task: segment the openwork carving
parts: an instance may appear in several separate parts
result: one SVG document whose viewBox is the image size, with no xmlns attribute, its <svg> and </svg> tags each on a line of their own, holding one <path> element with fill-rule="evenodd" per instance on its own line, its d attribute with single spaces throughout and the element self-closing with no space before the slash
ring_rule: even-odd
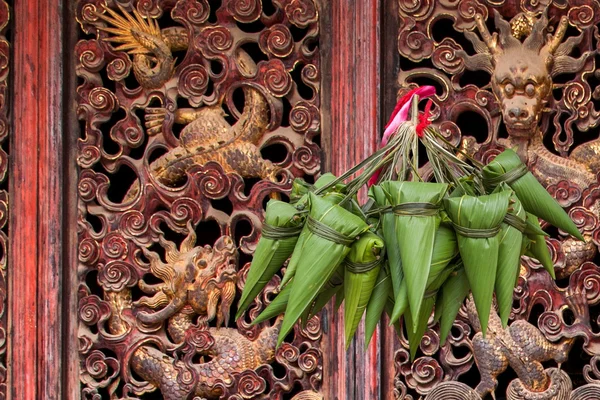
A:
<svg viewBox="0 0 600 400">
<path fill-rule="evenodd" d="M 243 320 L 233 321 L 232 315 L 258 238 L 264 205 L 270 196 L 285 196 L 295 175 L 310 179 L 320 171 L 320 124 L 318 36 L 318 8 L 314 0 L 225 1 L 189 0 L 125 1 L 79 0 L 76 7 L 81 37 L 75 49 L 79 62 L 78 112 L 81 128 L 77 160 L 80 168 L 78 229 L 79 241 L 79 342 L 82 398 L 225 398 L 232 399 L 319 398 L 322 363 L 320 317 L 312 318 L 303 329 L 300 325 L 277 351 L 275 345 L 281 320 L 277 319 L 252 327 L 249 322 L 260 313 L 276 294 L 279 276 L 270 283 Z"/>
<path fill-rule="evenodd" d="M 6 358 L 7 342 L 7 300 L 8 294 L 7 290 L 8 258 L 7 250 L 8 246 L 8 209 L 9 205 L 8 182 L 8 145 L 10 129 L 8 112 L 9 106 L 8 90 L 10 46 L 6 36 L 10 20 L 10 8 L 7 2 L 0 0 L 0 399 L 5 399 L 7 395 L 7 362 Z"/>
<path fill-rule="evenodd" d="M 473 307 L 463 307 L 446 345 L 440 346 L 436 326 L 431 325 L 423 338 L 417 359 L 410 364 L 406 339 L 400 338 L 395 355 L 395 394 L 397 398 L 415 398 L 440 399 L 452 391 L 452 398 L 470 399 L 492 393 L 512 399 L 579 398 L 574 388 L 584 394 L 597 389 L 598 363 L 600 329 L 598 325 L 600 269 L 598 255 L 599 236 L 598 175 L 599 146 L 597 129 L 600 119 L 600 89 L 595 62 L 598 46 L 597 25 L 600 21 L 599 2 L 502 0 L 418 1 L 398 0 L 400 26 L 398 40 L 401 71 L 398 78 L 401 94 L 415 84 L 432 84 L 436 86 L 434 121 L 448 140 L 482 160 L 487 160 L 508 146 L 515 148 L 534 174 L 568 211 L 587 239 L 586 243 L 578 242 L 546 225 L 553 237 L 549 241 L 558 278 L 554 283 L 532 260 L 524 259 L 511 317 L 512 323 L 506 331 L 494 322 L 490 337 L 483 339 L 478 331 Z M 462 385 L 443 381 L 461 381 L 472 388 Z M 503 373 L 508 367 L 514 375 Z"/>
</svg>

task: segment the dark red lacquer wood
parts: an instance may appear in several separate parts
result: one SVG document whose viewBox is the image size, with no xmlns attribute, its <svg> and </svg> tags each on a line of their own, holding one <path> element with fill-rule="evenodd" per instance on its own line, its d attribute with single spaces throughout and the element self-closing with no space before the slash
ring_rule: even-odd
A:
<svg viewBox="0 0 600 400">
<path fill-rule="evenodd" d="M 323 93 L 325 109 L 329 111 L 329 119 L 325 119 L 324 131 L 329 133 L 324 149 L 327 155 L 327 168 L 333 172 L 339 174 L 371 154 L 377 146 L 380 128 L 380 3 L 364 0 L 322 2 L 331 30 L 324 30 L 321 40 L 324 44 Z M 359 328 L 355 339 L 346 353 L 344 346 L 343 335 L 344 327 L 342 313 L 335 311 L 331 305 L 327 310 L 329 321 L 329 329 L 325 337 L 324 380 L 325 392 L 329 399 L 374 399 L 379 397 L 380 362 L 379 345 L 379 329 L 375 334 L 368 349 L 364 349 L 364 326 Z"/>
<path fill-rule="evenodd" d="M 62 112 L 62 21 L 61 1 L 17 1 L 14 5 L 14 38 L 13 131 L 18 140 L 11 140 L 11 169 L 10 190 L 12 207 L 9 230 L 15 237 L 10 242 L 9 253 L 12 259 L 10 271 L 10 335 L 12 339 L 9 352 L 10 378 L 10 398 L 29 400 L 44 398 L 61 398 L 62 352 L 61 320 L 62 228 Z"/>
</svg>

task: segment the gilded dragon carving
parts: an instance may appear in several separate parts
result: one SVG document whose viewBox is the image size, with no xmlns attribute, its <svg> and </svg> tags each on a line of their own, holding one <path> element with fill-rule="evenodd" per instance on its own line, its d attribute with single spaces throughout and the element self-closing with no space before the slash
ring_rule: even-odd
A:
<svg viewBox="0 0 600 400">
<path fill-rule="evenodd" d="M 221 398 L 224 388 L 233 384 L 233 376 L 271 363 L 275 360 L 277 339 L 282 318 L 278 318 L 273 325 L 263 328 L 252 340 L 235 329 L 223 327 L 229 323 L 230 309 L 236 294 L 238 252 L 229 236 L 221 236 L 213 246 L 195 246 L 196 234 L 193 226 L 188 222 L 188 236 L 184 239 L 179 248 L 172 242 L 160 237 L 159 242 L 164 249 L 166 262 L 162 261 L 160 255 L 142 246 L 142 252 L 148 260 L 147 270 L 163 282 L 148 283 L 141 279 L 136 284 L 145 295 L 136 301 L 132 301 L 131 289 L 126 285 L 120 285 L 119 290 L 105 290 L 105 300 L 110 309 L 108 320 L 108 333 L 117 337 L 128 333 L 131 326 L 137 322 L 151 332 L 164 323 L 170 339 L 169 346 L 186 354 L 183 360 L 171 357 L 146 338 L 134 348 L 129 359 L 130 368 L 148 383 L 143 390 L 159 389 L 164 399 L 175 400 L 194 395 L 203 398 Z M 319 398 L 316 393 L 308 392 L 299 398 Z M 216 327 L 209 327 L 208 323 L 216 319 Z"/>
<path fill-rule="evenodd" d="M 250 321 L 271 302 L 279 282 L 271 281 L 243 318 L 233 321 L 229 314 L 238 290 L 242 289 L 259 234 L 265 199 L 290 189 L 292 177 L 314 176 L 320 171 L 319 14 L 314 0 L 278 0 L 265 6 L 259 1 L 153 0 L 77 0 L 74 6 L 81 36 L 74 49 L 78 58 L 77 116 L 81 122 L 81 135 L 78 141 L 78 315 L 81 397 L 85 399 L 119 399 L 157 397 L 168 399 L 319 399 L 322 379 L 321 321 L 318 315 L 293 331 L 278 350 L 275 346 L 281 319 L 250 326 Z"/>
<path fill-rule="evenodd" d="M 535 396 L 540 400 L 544 398 L 552 399 L 561 388 L 562 380 L 552 378 L 541 362 L 553 360 L 559 365 L 567 361 L 569 352 L 575 340 L 574 338 L 568 338 L 556 343 L 549 341 L 535 326 L 524 320 L 516 321 L 504 329 L 496 312 L 492 310 L 486 337 L 482 336 L 479 321 L 471 295 L 466 305 L 470 323 L 477 332 L 472 340 L 475 358 L 481 377 L 481 381 L 475 390 L 482 398 L 489 394 L 495 399 L 495 392 L 497 385 L 497 376 L 506 370 L 509 365 L 517 374 L 518 379 L 511 384 L 520 388 L 520 398 Z M 589 324 L 589 314 L 587 309 L 585 296 L 580 293 L 571 293 L 569 300 L 578 321 Z"/>
<path fill-rule="evenodd" d="M 533 173 L 563 205 L 584 232 L 585 242 L 580 242 L 554 231 L 549 241 L 554 257 L 557 277 L 565 282 L 559 285 L 546 277 L 530 259 L 524 259 L 516 292 L 511 324 L 504 330 L 493 309 L 488 334 L 484 339 L 479 330 L 476 313 L 470 300 L 459 315 L 449 342 L 441 347 L 434 324 L 430 326 L 421 343 L 421 355 L 411 364 L 403 338 L 395 356 L 395 397 L 410 400 L 425 395 L 427 400 L 496 398 L 498 381 L 503 379 L 502 372 L 511 367 L 518 379 L 502 382 L 507 399 L 564 399 L 595 398 L 599 396 L 598 375 L 587 374 L 584 382 L 571 380 L 570 374 L 578 374 L 588 356 L 593 359 L 582 370 L 596 371 L 595 359 L 598 352 L 596 327 L 592 311 L 597 314 L 598 292 L 592 283 L 600 279 L 600 269 L 597 265 L 598 223 L 600 212 L 596 192 L 600 143 L 597 133 L 587 131 L 598 126 L 597 90 L 591 95 L 589 78 L 594 72 L 598 46 L 590 38 L 600 17 L 598 2 L 530 2 L 526 0 L 435 2 L 411 2 L 398 0 L 400 19 L 398 46 L 402 60 L 409 59 L 414 65 L 398 73 L 403 92 L 409 85 L 427 80 L 438 87 L 433 120 L 450 141 L 480 160 L 488 160 L 505 147 L 514 147 Z M 479 130 L 460 117 L 465 111 L 481 116 L 487 128 Z M 474 367 L 475 363 L 481 379 L 477 388 L 475 379 L 466 381 L 469 385 L 455 381 Z M 491 33 L 486 20 L 492 13 L 498 32 Z M 575 363 L 568 357 L 573 352 L 584 355 Z M 546 368 L 549 360 L 554 361 L 560 368 Z M 457 348 L 469 349 L 458 357 L 455 352 Z M 442 21 L 451 20 L 453 32 Z M 583 338 L 583 352 L 580 343 L 575 338 Z"/>
<path fill-rule="evenodd" d="M 509 135 L 508 139 L 500 139 L 499 143 L 515 150 L 542 184 L 549 186 L 566 179 L 583 189 L 595 183 L 598 164 L 596 160 L 600 154 L 600 139 L 585 143 L 572 150 L 570 158 L 564 158 L 550 152 L 543 143 L 543 134 L 539 124 L 553 87 L 552 78 L 560 74 L 571 73 L 580 69 L 592 52 L 587 52 L 577 59 L 569 56 L 573 49 L 582 39 L 583 33 L 562 42 L 568 25 L 567 17 L 561 18 L 555 33 L 547 39 L 543 36 L 548 24 L 546 11 L 536 20 L 529 19 L 522 13 L 514 17 L 512 25 L 495 10 L 495 23 L 501 34 L 490 34 L 480 14 L 476 16 L 475 20 L 483 42 L 472 32 L 465 32 L 465 36 L 471 41 L 477 52 L 476 56 L 469 56 L 463 50 L 456 53 L 464 59 L 467 69 L 484 70 L 492 75 L 491 84 L 492 90 L 500 105 L 503 119 Z M 558 270 L 559 276 L 567 276 L 582 263 L 593 259 L 598 249 L 588 234 L 585 244 L 572 238 L 561 243 L 567 259 L 565 270 Z M 470 143 L 463 146 L 470 147 L 473 153 L 477 150 L 473 138 Z M 513 35 L 523 36 L 529 30 L 523 42 Z M 533 24 L 528 29 L 525 20 Z M 594 213 L 600 214 L 597 204 Z"/>
<path fill-rule="evenodd" d="M 174 123 L 185 124 L 180 137 L 180 145 L 151 163 L 149 168 L 155 180 L 166 186 L 174 186 L 185 178 L 186 173 L 193 165 L 203 165 L 210 161 L 218 162 L 226 173 L 237 172 L 244 178 L 255 177 L 276 181 L 279 168 L 275 167 L 271 161 L 263 159 L 258 146 L 269 125 L 270 117 L 270 109 L 268 101 L 258 89 L 245 85 L 244 90 L 244 109 L 236 124 L 232 126 L 225 120 L 223 108 L 219 105 L 196 109 L 188 108 L 174 110 Z M 122 15 L 108 8 L 104 8 L 109 15 L 97 14 L 100 19 L 112 26 L 98 28 L 113 35 L 107 40 L 121 44 L 115 50 L 127 51 L 133 58 L 133 72 L 139 83 L 145 88 L 159 88 L 172 76 L 175 61 L 171 51 L 186 50 L 189 45 L 189 38 L 185 29 L 174 27 L 160 30 L 156 20 L 143 18 L 134 7 L 133 17 L 119 5 Z M 145 125 L 149 135 L 161 134 L 167 112 L 166 108 L 147 108 Z M 245 76 L 255 76 L 258 71 L 256 64 L 244 49 L 238 49 L 235 60 L 239 71 Z M 124 201 L 129 201 L 139 194 L 139 185 L 136 181 L 125 197 Z"/>
<path fill-rule="evenodd" d="M 153 297 L 146 296 L 135 302 L 131 301 L 130 289 L 124 288 L 118 292 L 109 292 L 106 296 L 112 311 L 109 321 L 110 332 L 116 335 L 127 331 L 128 322 L 122 316 L 128 314 L 125 310 L 135 308 L 152 311 L 139 311 L 136 316 L 145 326 L 152 326 L 167 321 L 167 330 L 174 344 L 180 346 L 188 345 L 198 355 L 211 357 L 206 362 L 202 357 L 199 362 L 177 360 L 152 346 L 142 345 L 134 351 L 130 361 L 132 369 L 145 380 L 159 389 L 166 400 L 186 399 L 190 394 L 210 398 L 218 398 L 222 393 L 221 385 L 232 385 L 232 374 L 254 369 L 263 364 L 270 364 L 275 358 L 275 347 L 281 320 L 277 320 L 274 325 L 263 330 L 255 340 L 251 340 L 234 329 L 222 328 L 223 323 L 228 324 L 230 309 L 236 293 L 237 252 L 230 237 L 222 236 L 213 247 L 207 245 L 202 247 L 195 246 L 196 235 L 193 227 L 188 223 L 189 233 L 178 249 L 174 243 L 160 238 L 160 243 L 166 250 L 164 263 L 158 254 L 142 248 L 145 255 L 149 260 L 149 269 L 153 275 L 162 279 L 163 283 L 149 284 L 142 280 L 137 283 L 143 292 Z M 196 385 L 184 384 L 191 379 L 186 374 L 198 377 Z M 206 325 L 216 317 L 217 328 Z"/>
</svg>

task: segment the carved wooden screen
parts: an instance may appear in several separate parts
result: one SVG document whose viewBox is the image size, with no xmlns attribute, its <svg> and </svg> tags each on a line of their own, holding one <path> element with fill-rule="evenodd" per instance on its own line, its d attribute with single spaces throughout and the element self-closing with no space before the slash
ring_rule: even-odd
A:
<svg viewBox="0 0 600 400">
<path fill-rule="evenodd" d="M 448 140 L 470 152 L 480 160 L 488 160 L 507 146 L 522 146 L 529 168 L 569 213 L 587 239 L 587 244 L 578 243 L 548 226 L 549 242 L 557 275 L 555 283 L 534 261 L 525 258 L 515 293 L 510 327 L 506 330 L 496 325 L 485 341 L 470 322 L 470 312 L 463 307 L 454 325 L 448 343 L 441 347 L 436 325 L 431 325 L 421 342 L 417 358 L 411 363 L 405 338 L 393 343 L 394 397 L 401 399 L 472 399 L 486 394 L 493 391 L 498 398 L 518 399 L 569 398 L 571 390 L 577 388 L 571 398 L 598 398 L 600 394 L 600 350 L 599 343 L 600 261 L 597 250 L 600 227 L 598 204 L 600 184 L 596 174 L 597 152 L 581 157 L 582 149 L 597 148 L 600 114 L 600 89 L 597 72 L 598 28 L 600 5 L 597 1 L 543 1 L 509 0 L 411 1 L 388 1 L 388 6 L 396 11 L 388 20 L 389 31 L 397 31 L 386 47 L 397 56 L 388 56 L 387 65 L 396 67 L 399 95 L 415 84 L 436 86 L 434 122 Z M 521 104 L 516 104 L 519 95 L 530 99 Z M 386 98 L 388 110 L 394 100 Z M 530 130 L 523 136 L 522 124 Z M 556 364 L 562 364 L 562 371 L 555 370 Z M 483 23 L 477 28 L 478 15 Z M 524 114 L 514 116 L 515 109 Z"/>
<path fill-rule="evenodd" d="M 76 17 L 80 25 L 80 39 L 75 49 L 78 59 L 77 113 L 81 128 L 77 162 L 80 168 L 78 187 L 78 227 L 79 247 L 78 286 L 81 398 L 214 398 L 251 399 L 291 398 L 303 391 L 319 391 L 321 386 L 322 354 L 319 344 L 322 336 L 320 317 L 312 318 L 305 328 L 297 327 L 278 351 L 274 351 L 280 320 L 251 327 L 249 323 L 274 297 L 278 281 L 271 282 L 245 318 L 235 321 L 233 315 L 258 237 L 263 208 L 270 196 L 284 196 L 295 176 L 311 180 L 320 170 L 320 106 L 319 11 L 314 0 L 232 1 L 183 0 L 114 2 L 83 0 L 77 2 Z"/>
</svg>

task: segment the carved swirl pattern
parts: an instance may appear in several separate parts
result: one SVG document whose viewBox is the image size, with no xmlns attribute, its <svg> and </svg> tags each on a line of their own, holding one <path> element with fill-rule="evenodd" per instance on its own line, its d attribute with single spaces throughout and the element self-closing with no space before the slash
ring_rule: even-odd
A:
<svg viewBox="0 0 600 400">
<path fill-rule="evenodd" d="M 7 282 L 9 270 L 7 250 L 8 246 L 8 210 L 9 204 L 8 181 L 8 164 L 9 158 L 8 154 L 9 136 L 10 130 L 8 114 L 9 104 L 9 71 L 11 50 L 7 37 L 7 32 L 9 28 L 10 14 L 10 5 L 5 1 L 0 1 L 0 399 L 5 399 L 7 395 L 7 385 L 8 367 L 6 353 L 8 341 L 7 328 Z"/>
<path fill-rule="evenodd" d="M 239 358 L 247 349 L 238 347 L 216 350 L 224 334 L 259 350 L 261 333 L 271 328 L 273 321 L 250 327 L 250 322 L 273 300 L 280 277 L 270 282 L 244 317 L 234 322 L 235 309 L 259 235 L 265 203 L 273 193 L 285 196 L 295 176 L 312 180 L 320 171 L 320 103 L 319 16 L 315 0 L 276 0 L 265 5 L 259 0 L 227 0 L 219 3 L 206 0 L 77 0 L 76 13 L 81 38 L 74 48 L 78 58 L 77 73 L 79 79 L 77 113 L 81 128 L 78 146 L 78 250 L 79 340 L 81 396 L 87 399 L 174 398 L 290 399 L 302 391 L 320 391 L 322 378 L 321 319 L 314 316 L 303 329 L 299 326 L 267 362 L 225 375 L 220 368 L 249 362 Z M 172 257 L 186 246 L 189 225 L 197 234 L 194 250 L 205 257 L 197 265 L 229 255 L 234 262 L 224 262 L 214 277 L 204 280 L 208 289 L 218 284 L 223 277 L 237 283 L 232 287 L 223 285 L 217 315 L 225 315 L 222 328 L 192 301 L 174 317 L 156 322 L 149 313 L 164 309 L 172 292 L 165 283 L 176 285 L 175 278 L 159 266 L 175 262 Z M 193 164 L 171 182 L 159 177 L 156 162 L 186 146 L 221 150 L 224 132 L 210 129 L 217 123 L 236 127 L 237 121 L 265 130 L 253 145 L 258 149 L 250 161 L 273 165 L 278 174 L 273 180 L 226 162 L 231 153 Z M 157 23 L 160 34 L 148 39 L 173 51 L 170 59 L 147 49 L 132 53 L 109 40 L 118 33 L 104 31 L 114 16 Z M 0 268 L 0 398 L 4 393 L 5 316 L 6 236 L 2 230 Z M 7 44 L 0 37 L 0 144 L 3 148 L 7 133 L 5 106 Z M 214 364 L 198 355 L 208 351 L 213 359 L 230 357 L 208 376 L 202 367 Z M 154 362 L 162 367 L 164 384 L 140 370 Z M 4 28 L 9 14 L 4 1 L 0 5 L 0 25 Z M 5 177 L 7 155 L 0 148 L 0 176 Z M 158 81 L 151 75 L 169 62 L 174 63 Z M 0 211 L 6 216 L 6 191 L 0 191 Z M 143 295 L 157 285 L 162 287 L 152 299 Z M 180 337 L 176 333 L 184 324 L 191 324 Z M 187 316 L 191 306 L 195 310 L 191 322 Z M 0 229 L 4 230 L 6 218 L 0 217 Z M 204 124 L 200 118 L 211 113 Z M 199 296 L 200 301 L 217 301 Z"/>
<path fill-rule="evenodd" d="M 555 29 L 561 16 L 566 16 L 570 25 L 568 37 L 583 36 L 570 54 L 575 59 L 587 53 L 598 54 L 598 30 L 600 19 L 600 2 L 507 0 L 392 0 L 397 3 L 399 28 L 397 41 L 401 70 L 398 75 L 399 97 L 416 85 L 432 85 L 436 87 L 432 120 L 448 140 L 457 145 L 465 138 L 470 138 L 477 148 L 476 157 L 485 162 L 500 152 L 506 144 L 507 132 L 503 121 L 501 104 L 492 92 L 489 72 L 468 70 L 460 53 L 462 49 L 471 57 L 476 52 L 464 33 L 477 32 L 475 14 L 490 22 L 496 9 L 507 22 L 521 11 L 537 18 L 548 4 L 549 25 Z M 600 245 L 600 228 L 598 206 L 600 183 L 598 177 L 585 185 L 573 182 L 567 175 L 560 179 L 547 183 L 547 189 L 568 212 L 593 246 L 583 249 L 569 242 L 564 232 L 555 232 L 548 241 L 559 279 L 555 282 L 534 262 L 525 259 L 516 291 L 511 321 L 526 320 L 536 326 L 548 340 L 555 342 L 578 337 L 571 351 L 574 356 L 561 366 L 572 379 L 574 388 L 599 381 L 600 339 L 600 269 L 596 246 Z M 479 383 L 471 340 L 476 332 L 470 327 L 465 306 L 459 313 L 446 345 L 440 346 L 437 325 L 430 325 L 423 339 L 415 361 L 409 362 L 407 338 L 401 337 L 395 343 L 394 374 L 395 397 L 400 399 L 441 398 L 434 394 L 466 387 L 464 383 L 473 388 Z M 544 135 L 543 146 L 556 155 L 566 159 L 577 146 L 598 138 L 597 128 L 600 123 L 600 78 L 594 56 L 583 58 L 576 72 L 555 77 L 553 89 L 539 124 Z M 495 395 L 503 398 L 509 382 L 504 374 L 499 376 L 500 389 Z M 582 307 L 573 306 L 572 296 L 583 291 L 586 301 Z M 455 386 L 439 386 L 442 381 L 461 381 Z M 566 251 L 580 255 L 571 262 L 566 255 Z M 488 25 L 491 32 L 497 32 L 491 21 Z M 467 399 L 470 395 L 466 394 L 459 397 Z"/>
</svg>

